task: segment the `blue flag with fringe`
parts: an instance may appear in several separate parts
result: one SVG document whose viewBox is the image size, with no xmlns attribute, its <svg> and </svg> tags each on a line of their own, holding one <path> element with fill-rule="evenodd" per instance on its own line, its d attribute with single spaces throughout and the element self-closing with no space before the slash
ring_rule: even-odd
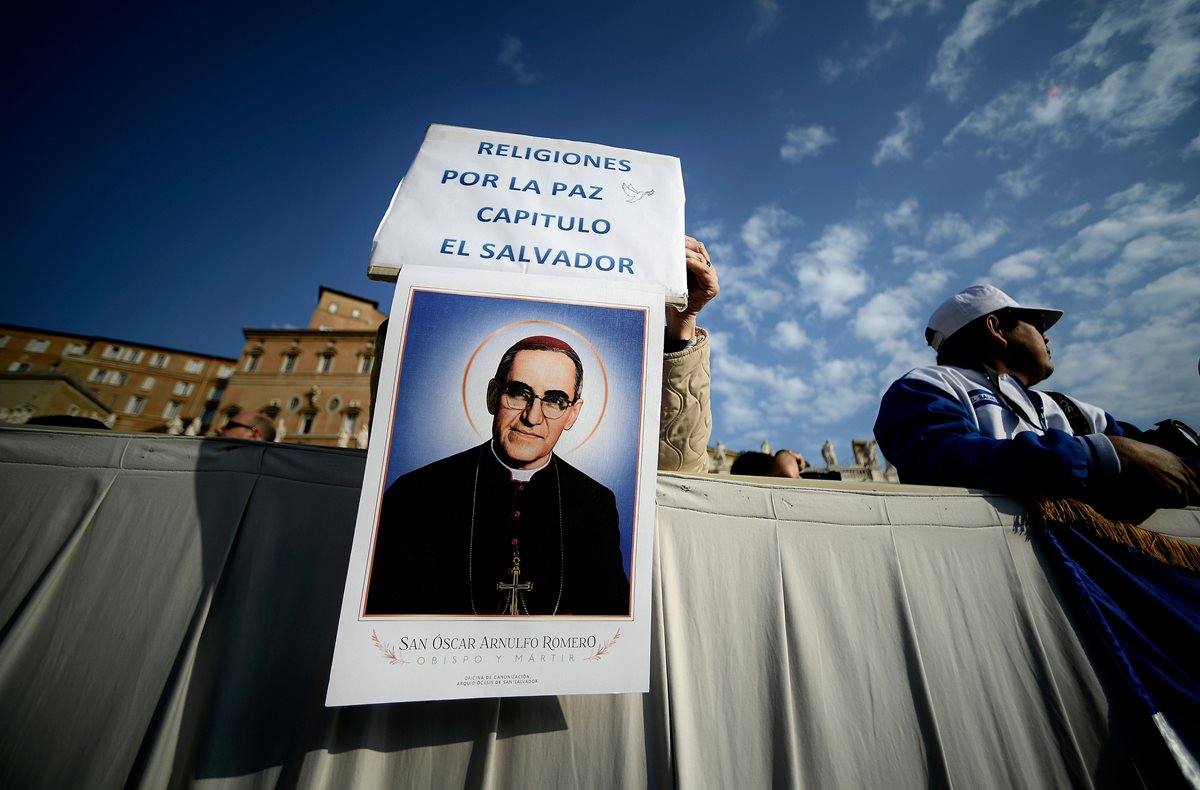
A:
<svg viewBox="0 0 1200 790">
<path fill-rule="evenodd" d="M 1195 757 L 1200 754 L 1200 685 L 1197 668 L 1200 663 L 1200 547 L 1118 522 L 1111 522 L 1081 503 L 1044 502 L 1037 505 L 1044 524 L 1038 535 L 1049 559 L 1057 564 L 1064 580 L 1076 596 L 1094 634 L 1106 648 L 1125 685 L 1153 721 L 1186 780 L 1200 788 L 1200 768 Z"/>
</svg>

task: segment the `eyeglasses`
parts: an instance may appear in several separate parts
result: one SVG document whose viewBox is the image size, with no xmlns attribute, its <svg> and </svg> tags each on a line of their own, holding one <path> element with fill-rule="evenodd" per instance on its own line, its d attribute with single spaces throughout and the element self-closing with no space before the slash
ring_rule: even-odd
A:
<svg viewBox="0 0 1200 790">
<path fill-rule="evenodd" d="M 222 431 L 238 428 L 253 432 L 259 431 L 256 427 L 240 423 L 230 420 L 222 427 Z"/>
<path fill-rule="evenodd" d="M 561 417 L 570 406 L 574 405 L 578 399 L 572 401 L 563 393 L 559 391 L 551 391 L 542 396 L 535 395 L 527 386 L 517 382 L 510 382 L 502 388 L 500 398 L 501 403 L 504 407 L 515 410 L 524 411 L 532 407 L 534 400 L 540 400 L 542 404 L 542 411 L 545 417 L 552 420 Z"/>
</svg>

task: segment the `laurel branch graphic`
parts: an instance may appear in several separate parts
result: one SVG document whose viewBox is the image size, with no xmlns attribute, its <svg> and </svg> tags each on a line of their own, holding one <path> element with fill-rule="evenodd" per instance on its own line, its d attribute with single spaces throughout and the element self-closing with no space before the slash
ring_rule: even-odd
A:
<svg viewBox="0 0 1200 790">
<path fill-rule="evenodd" d="M 591 662 L 599 661 L 607 654 L 609 649 L 619 640 L 621 633 L 619 628 L 612 638 L 597 648 L 594 654 L 583 660 Z"/>
<path fill-rule="evenodd" d="M 406 665 L 410 663 L 397 653 L 394 647 L 381 641 L 373 629 L 371 639 L 375 646 L 392 665 Z"/>
</svg>

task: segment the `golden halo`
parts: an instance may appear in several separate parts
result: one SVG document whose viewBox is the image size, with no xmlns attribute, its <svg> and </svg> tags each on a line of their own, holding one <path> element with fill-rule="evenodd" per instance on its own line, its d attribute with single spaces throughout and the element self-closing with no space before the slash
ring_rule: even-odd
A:
<svg viewBox="0 0 1200 790">
<path fill-rule="evenodd" d="M 461 400 L 468 423 L 476 433 L 482 435 L 472 418 L 467 395 L 468 379 L 476 359 L 486 346 L 499 335 L 517 327 L 531 325 L 541 325 L 555 328 L 576 338 L 585 345 L 598 364 L 602 383 L 602 398 L 600 411 L 591 430 L 575 448 L 581 447 L 593 437 L 603 420 L 607 409 L 608 393 L 608 385 L 607 372 L 602 359 L 592 343 L 585 337 L 573 328 L 557 322 L 540 319 L 529 319 L 508 324 L 493 331 L 473 351 L 464 369 L 461 387 Z M 554 337 L 559 333 L 543 332 Z"/>
</svg>

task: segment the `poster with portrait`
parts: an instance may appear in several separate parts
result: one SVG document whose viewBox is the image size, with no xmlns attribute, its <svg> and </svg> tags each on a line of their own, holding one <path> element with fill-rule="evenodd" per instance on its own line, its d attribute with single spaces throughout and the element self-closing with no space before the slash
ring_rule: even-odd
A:
<svg viewBox="0 0 1200 790">
<path fill-rule="evenodd" d="M 328 705 L 477 697 L 636 692 L 648 690 L 651 575 L 662 341 L 662 295 L 558 279 L 409 265 L 399 273 L 372 418 L 372 434 L 327 697 Z"/>
</svg>

